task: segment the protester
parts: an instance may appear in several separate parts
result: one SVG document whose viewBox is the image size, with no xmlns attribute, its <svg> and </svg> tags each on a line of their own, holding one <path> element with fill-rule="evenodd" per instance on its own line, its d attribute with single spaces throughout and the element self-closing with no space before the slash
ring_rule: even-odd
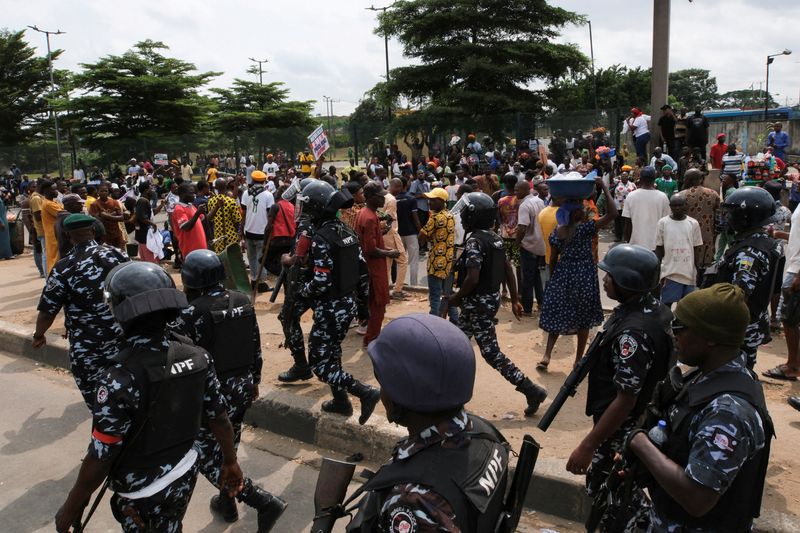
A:
<svg viewBox="0 0 800 533">
<path fill-rule="evenodd" d="M 716 136 L 717 141 L 711 148 L 709 152 L 709 158 L 711 162 L 712 169 L 723 169 L 723 157 L 728 151 L 728 146 L 726 143 L 726 136 L 723 132 Z"/>
<path fill-rule="evenodd" d="M 196 192 L 195 185 L 190 182 L 180 184 L 178 191 L 180 201 L 175 207 L 173 213 L 173 219 L 175 223 L 174 231 L 176 235 L 181 254 L 184 258 L 190 253 L 195 250 L 207 248 L 207 240 L 202 221 L 206 212 L 206 204 L 201 205 L 198 209 L 194 204 Z"/>
<path fill-rule="evenodd" d="M 236 200 L 231 196 L 228 182 L 221 178 L 213 182 L 216 193 L 209 198 L 207 206 L 208 212 L 207 219 L 210 220 L 213 233 L 211 242 L 213 250 L 218 254 L 224 252 L 230 245 L 239 245 L 239 229 L 242 217 L 242 211 L 237 204 Z"/>
<path fill-rule="evenodd" d="M 453 263 L 455 251 L 455 222 L 453 216 L 445 209 L 449 196 L 443 188 L 436 188 L 425 194 L 429 204 L 429 211 L 430 215 L 427 222 L 419 234 L 419 242 L 424 245 L 430 243 L 430 250 L 427 263 L 427 273 L 428 295 L 430 307 L 430 314 L 438 316 L 442 313 L 441 305 L 447 305 L 453 283 Z M 454 307 L 450 307 L 448 313 L 451 321 L 455 323 L 458 319 L 458 310 Z"/>
<path fill-rule="evenodd" d="M 625 200 L 629 194 L 637 189 L 636 185 L 630 180 L 630 172 L 633 168 L 628 165 L 622 165 L 621 172 L 619 178 L 613 189 L 615 203 L 618 213 L 623 213 Z M 625 218 L 619 215 L 614 222 L 614 228 L 615 242 L 621 242 L 624 236 L 625 224 Z"/>
<path fill-rule="evenodd" d="M 722 157 L 722 167 L 721 174 L 728 174 L 734 176 L 738 179 L 742 175 L 744 154 L 737 153 L 735 142 L 727 145 L 727 151 Z"/>
<path fill-rule="evenodd" d="M 267 271 L 261 267 L 264 250 L 265 232 L 268 220 L 268 211 L 274 203 L 274 197 L 264 186 L 266 179 L 266 174 L 261 171 L 254 171 L 252 175 L 253 185 L 242 194 L 241 204 L 244 210 L 241 234 L 245 242 L 252 287 L 259 292 L 268 292 L 270 288 L 266 281 L 267 277 Z"/>
<path fill-rule="evenodd" d="M 76 194 L 71 194 L 64 195 L 63 200 L 64 210 L 60 211 L 56 216 L 55 229 L 56 237 L 58 244 L 58 254 L 59 258 L 63 258 L 70 254 L 73 248 L 73 244 L 68 231 L 64 228 L 65 219 L 72 214 L 83 214 L 84 210 L 84 200 Z M 101 244 L 105 236 L 105 226 L 98 220 L 94 218 L 94 231 L 93 238 Z"/>
<path fill-rule="evenodd" d="M 109 188 L 107 184 L 99 185 L 98 192 L 98 197 L 92 205 L 87 208 L 90 215 L 98 219 L 102 222 L 105 232 L 101 242 L 125 251 L 126 239 L 120 228 L 120 224 L 124 219 L 123 209 L 119 202 L 109 197 Z"/>
<path fill-rule="evenodd" d="M 409 279 L 408 283 L 412 286 L 418 286 L 419 254 L 419 244 L 418 235 L 422 228 L 422 225 L 420 220 L 417 200 L 408 191 L 409 185 L 407 179 L 404 177 L 400 179 L 404 190 L 396 195 L 397 203 L 398 231 L 407 255 Z M 400 279 L 398 271 L 398 280 Z"/>
<path fill-rule="evenodd" d="M 45 238 L 46 258 L 46 273 L 49 274 L 59 257 L 55 223 L 58 213 L 63 210 L 63 205 L 56 200 L 59 193 L 55 184 L 45 181 L 45 188 L 43 188 L 43 194 L 44 198 L 41 208 L 41 219 Z"/>
<path fill-rule="evenodd" d="M 388 231 L 383 235 L 384 245 L 385 249 L 396 250 L 400 253 L 396 258 L 387 258 L 387 269 L 390 274 L 389 278 L 391 282 L 391 274 L 393 265 L 396 265 L 396 277 L 393 289 L 390 292 L 390 297 L 398 299 L 404 299 L 408 296 L 403 291 L 404 284 L 408 269 L 408 255 L 406 251 L 401 237 L 399 233 L 398 204 L 397 198 L 403 191 L 403 186 L 402 181 L 398 178 L 393 178 L 389 183 L 389 191 L 385 198 L 384 214 L 390 219 Z"/>
<path fill-rule="evenodd" d="M 668 164 L 664 164 L 661 168 L 661 175 L 656 180 L 656 188 L 667 196 L 668 200 L 672 195 L 676 193 L 678 189 L 678 184 L 673 178 L 672 172 L 673 170 L 672 166 Z"/>
<path fill-rule="evenodd" d="M 660 146 L 656 146 L 653 151 L 653 155 L 650 160 L 649 166 L 656 166 L 656 162 L 659 160 L 663 160 L 664 163 L 670 165 L 673 170 L 677 168 L 677 164 L 671 155 L 664 153 L 663 154 L 663 150 Z"/>
<path fill-rule="evenodd" d="M 32 193 L 30 199 L 30 208 L 37 241 L 39 245 L 39 259 L 36 265 L 41 278 L 45 278 L 47 273 L 47 264 L 46 253 L 47 249 L 45 239 L 44 228 L 42 222 L 42 206 L 44 199 L 44 190 L 53 184 L 49 180 L 42 178 L 37 181 L 36 188 Z M 37 261 L 36 250 L 34 247 L 34 260 Z"/>
<path fill-rule="evenodd" d="M 133 220 L 136 226 L 134 237 L 138 245 L 138 256 L 142 261 L 159 264 L 159 260 L 147 246 L 148 231 L 157 231 L 158 227 L 153 218 L 165 205 L 165 200 L 161 201 L 154 210 L 151 206 L 151 199 L 154 194 L 150 183 L 145 182 L 139 186 L 140 197 L 137 200 L 135 206 Z"/>
<path fill-rule="evenodd" d="M 715 246 L 717 213 L 721 206 L 720 198 L 718 193 L 702 185 L 703 175 L 698 169 L 689 169 L 684 178 L 684 189 L 679 194 L 686 199 L 687 215 L 697 221 L 700 227 L 703 242 L 700 254 L 696 259 L 696 263 L 700 269 L 704 269 L 713 263 Z"/>
<path fill-rule="evenodd" d="M 782 128 L 782 123 L 778 122 L 773 125 L 773 131 L 769 133 L 767 143 L 772 149 L 773 154 L 778 158 L 786 162 L 786 157 L 785 150 L 791 146 L 789 135 Z"/>
<path fill-rule="evenodd" d="M 352 229 L 355 229 L 359 212 L 365 205 L 364 186 L 358 181 L 351 181 L 346 183 L 344 187 L 349 191 L 354 201 L 352 207 L 341 209 L 340 214 L 340 220 L 345 224 Z"/>
<path fill-rule="evenodd" d="M 708 120 L 702 113 L 702 107 L 697 106 L 692 116 L 687 119 L 687 131 L 686 142 L 693 152 L 698 150 L 702 160 L 706 160 L 706 147 L 708 143 L 708 134 L 709 124 Z"/>
<path fill-rule="evenodd" d="M 623 121 L 622 135 L 624 135 L 630 131 L 634 138 L 636 155 L 643 160 L 647 160 L 647 146 L 650 140 L 649 123 L 651 119 L 650 115 L 643 114 L 639 109 L 635 107 L 631 109 L 631 115 Z"/>
<path fill-rule="evenodd" d="M 680 150 L 679 144 L 681 141 L 676 139 L 676 124 L 677 118 L 674 113 L 673 108 L 668 104 L 661 106 L 662 115 L 659 119 L 657 124 L 658 126 L 662 144 L 664 143 L 669 154 L 673 159 L 677 157 Z"/>
<path fill-rule="evenodd" d="M 699 224 L 695 219 L 687 216 L 686 198 L 677 194 L 670 199 L 671 215 L 659 220 L 656 237 L 656 254 L 661 264 L 660 278 L 661 282 L 661 301 L 668 306 L 677 302 L 686 295 L 695 290 L 696 286 L 698 262 L 701 254 L 703 241 Z"/>
<path fill-rule="evenodd" d="M 662 218 L 669 215 L 669 200 L 665 194 L 655 188 L 656 172 L 653 167 L 645 167 L 640 171 L 638 189 L 627 195 L 622 214 L 625 219 L 625 240 L 631 244 L 636 244 L 655 251 L 655 242 L 657 222 Z"/>
<path fill-rule="evenodd" d="M 520 298 L 524 315 L 531 315 L 533 311 L 534 295 L 539 308 L 543 305 L 543 289 L 540 268 L 545 255 L 545 240 L 542 233 L 542 229 L 538 219 L 540 214 L 545 208 L 545 204 L 539 196 L 531 193 L 530 188 L 526 181 L 516 183 L 515 194 L 519 202 L 518 217 L 515 235 L 516 244 L 520 252 Z"/>
</svg>

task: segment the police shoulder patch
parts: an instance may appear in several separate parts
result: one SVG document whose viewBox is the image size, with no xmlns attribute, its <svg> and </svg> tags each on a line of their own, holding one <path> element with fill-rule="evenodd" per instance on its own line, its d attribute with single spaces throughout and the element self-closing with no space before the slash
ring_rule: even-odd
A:
<svg viewBox="0 0 800 533">
<path fill-rule="evenodd" d="M 635 354 L 638 348 L 638 343 L 635 338 L 628 334 L 624 334 L 620 336 L 618 341 L 619 353 L 622 360 L 626 360 Z"/>
<path fill-rule="evenodd" d="M 96 400 L 98 404 L 104 404 L 108 399 L 109 394 L 108 390 L 105 386 L 101 386 L 97 389 Z"/>
<path fill-rule="evenodd" d="M 413 533 L 417 531 L 417 522 L 411 509 L 405 506 L 400 506 L 392 509 L 389 516 L 389 531 L 392 533 Z"/>
<path fill-rule="evenodd" d="M 738 442 L 735 438 L 725 431 L 718 427 L 716 427 L 712 436 L 712 441 L 715 447 L 726 452 L 733 452 Z"/>
</svg>

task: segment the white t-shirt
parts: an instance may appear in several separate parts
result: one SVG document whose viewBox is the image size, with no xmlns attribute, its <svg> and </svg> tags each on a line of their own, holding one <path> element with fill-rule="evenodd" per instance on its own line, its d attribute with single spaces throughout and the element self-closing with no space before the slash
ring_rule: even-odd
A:
<svg viewBox="0 0 800 533">
<path fill-rule="evenodd" d="M 791 225 L 789 235 L 788 244 L 785 250 L 786 262 L 785 272 L 795 274 L 800 273 L 800 209 L 795 209 L 791 217 Z"/>
<path fill-rule="evenodd" d="M 656 246 L 664 246 L 664 255 L 661 265 L 661 279 L 666 278 L 678 283 L 694 286 L 696 282 L 696 272 L 694 258 L 694 247 L 703 244 L 699 223 L 693 218 L 688 216 L 682 220 L 673 220 L 670 215 L 658 220 L 656 239 Z"/>
<path fill-rule="evenodd" d="M 650 250 L 655 250 L 656 233 L 658 221 L 662 218 L 670 214 L 669 201 L 665 193 L 654 189 L 638 189 L 627 195 L 624 205 L 622 216 L 631 219 L 632 231 L 629 243 L 640 245 Z"/>
<path fill-rule="evenodd" d="M 263 235 L 268 220 L 267 213 L 274 203 L 274 195 L 267 190 L 263 190 L 253 198 L 248 191 L 244 192 L 241 199 L 241 205 L 245 207 L 246 211 L 246 219 L 244 228 L 245 232 L 259 235 Z"/>
<path fill-rule="evenodd" d="M 649 133 L 649 124 L 648 124 L 651 119 L 650 115 L 641 114 L 630 122 L 633 124 L 631 125 L 637 127 L 633 130 L 635 138 L 647 133 Z M 626 134 L 630 128 L 629 122 L 626 118 L 623 123 L 622 135 Z"/>
<path fill-rule="evenodd" d="M 269 177 L 274 177 L 277 173 L 279 169 L 278 164 L 274 162 L 270 163 L 271 162 L 266 162 L 263 166 L 262 171 Z"/>
<path fill-rule="evenodd" d="M 538 222 L 538 216 L 545 206 L 543 200 L 537 196 L 528 195 L 520 205 L 518 211 L 518 225 L 526 226 L 526 233 L 522 240 L 521 245 L 525 250 L 535 255 L 541 256 L 545 256 L 545 245 L 540 224 Z"/>
</svg>

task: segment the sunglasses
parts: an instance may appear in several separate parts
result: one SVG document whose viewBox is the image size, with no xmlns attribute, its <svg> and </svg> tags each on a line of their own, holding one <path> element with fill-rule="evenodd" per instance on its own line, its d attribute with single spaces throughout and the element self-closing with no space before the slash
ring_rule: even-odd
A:
<svg viewBox="0 0 800 533">
<path fill-rule="evenodd" d="M 670 326 L 673 333 L 674 334 L 682 330 L 686 329 L 687 326 L 681 322 L 681 321 L 676 318 L 674 318 L 671 322 L 671 326 Z"/>
</svg>

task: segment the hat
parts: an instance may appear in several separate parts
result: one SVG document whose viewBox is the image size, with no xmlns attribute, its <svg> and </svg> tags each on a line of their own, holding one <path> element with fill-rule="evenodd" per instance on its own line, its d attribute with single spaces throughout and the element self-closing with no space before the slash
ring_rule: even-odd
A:
<svg viewBox="0 0 800 533">
<path fill-rule="evenodd" d="M 675 308 L 674 315 L 681 322 L 707 340 L 726 346 L 740 346 L 744 340 L 746 328 L 750 322 L 750 312 L 747 305 L 744 292 L 740 288 L 728 283 L 719 283 L 707 288 L 694 291 L 680 300 Z"/>
<path fill-rule="evenodd" d="M 635 116 L 638 116 L 642 114 L 642 113 L 638 108 L 634 107 L 631 110 L 631 114 Z"/>
<path fill-rule="evenodd" d="M 664 164 L 662 167 L 662 171 L 665 170 L 673 170 L 673 167 L 669 164 Z"/>
<path fill-rule="evenodd" d="M 251 177 L 253 181 L 258 182 L 262 182 L 266 180 L 267 179 L 267 175 L 263 172 L 259 170 L 255 170 L 251 173 Z"/>
<path fill-rule="evenodd" d="M 442 188 L 435 188 L 428 192 L 424 193 L 424 197 L 431 199 L 435 199 L 437 198 L 445 202 L 449 201 L 449 196 L 446 190 Z"/>
<path fill-rule="evenodd" d="M 174 165 L 178 165 L 180 163 L 176 160 L 174 159 L 169 162 Z"/>
<path fill-rule="evenodd" d="M 84 228 L 89 227 L 93 225 L 95 220 L 93 217 L 83 214 L 71 214 L 65 218 L 63 223 L 64 229 L 69 231 Z"/>
<path fill-rule="evenodd" d="M 364 186 L 363 191 L 365 196 L 370 196 L 377 195 L 384 196 L 388 193 L 383 187 L 381 183 L 376 181 L 370 181 Z"/>
<path fill-rule="evenodd" d="M 726 136 L 726 134 L 725 133 L 721 133 L 716 136 L 717 139 L 725 138 Z"/>
<path fill-rule="evenodd" d="M 272 153 L 268 153 L 266 156 L 267 158 L 274 157 Z"/>
<path fill-rule="evenodd" d="M 81 203 L 85 203 L 85 199 L 84 201 L 79 195 L 74 193 L 70 193 L 63 196 L 62 200 L 62 204 L 77 202 Z"/>
<path fill-rule="evenodd" d="M 672 109 L 672 106 L 668 104 L 666 104 L 660 107 L 661 110 L 670 109 Z"/>
<path fill-rule="evenodd" d="M 632 166 L 628 165 L 623 165 L 620 169 L 624 172 L 629 172 L 633 170 Z"/>
</svg>

